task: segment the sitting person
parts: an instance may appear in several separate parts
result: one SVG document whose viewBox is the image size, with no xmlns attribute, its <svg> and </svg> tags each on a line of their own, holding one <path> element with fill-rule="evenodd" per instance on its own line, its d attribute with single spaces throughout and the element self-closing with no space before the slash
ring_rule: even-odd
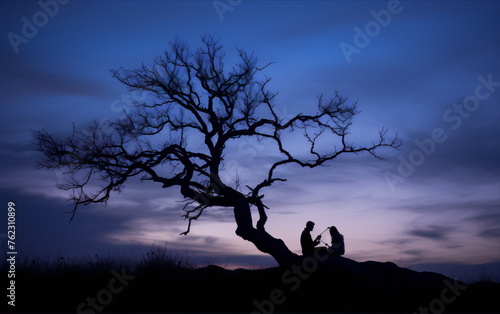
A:
<svg viewBox="0 0 500 314">
<path fill-rule="evenodd" d="M 336 256 L 340 256 L 344 254 L 345 252 L 345 248 L 344 239 L 343 235 L 339 233 L 339 232 L 335 226 L 332 226 L 328 229 L 330 229 L 331 241 L 331 245 L 328 249 L 329 253 L 332 255 Z"/>
<path fill-rule="evenodd" d="M 304 256 L 309 256 L 313 255 L 315 247 L 316 246 L 320 243 L 320 238 L 322 237 L 318 236 L 313 242 L 310 232 L 314 229 L 314 222 L 310 221 L 308 221 L 306 225 L 306 227 L 303 231 L 300 238 L 301 248 L 302 246 L 302 252 Z"/>
</svg>

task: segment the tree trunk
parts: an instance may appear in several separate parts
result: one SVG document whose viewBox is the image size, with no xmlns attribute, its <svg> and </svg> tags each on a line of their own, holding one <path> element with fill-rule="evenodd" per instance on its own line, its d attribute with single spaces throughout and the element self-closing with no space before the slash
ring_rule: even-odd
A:
<svg viewBox="0 0 500 314">
<path fill-rule="evenodd" d="M 294 264 L 298 264 L 302 261 L 302 257 L 290 251 L 283 241 L 275 238 L 265 231 L 263 224 L 258 228 L 253 228 L 252 218 L 250 210 L 250 206 L 248 202 L 242 194 L 236 192 L 238 194 L 234 208 L 234 214 L 237 225 L 236 234 L 244 239 L 253 243 L 260 251 L 271 255 L 281 267 L 288 267 Z"/>
</svg>

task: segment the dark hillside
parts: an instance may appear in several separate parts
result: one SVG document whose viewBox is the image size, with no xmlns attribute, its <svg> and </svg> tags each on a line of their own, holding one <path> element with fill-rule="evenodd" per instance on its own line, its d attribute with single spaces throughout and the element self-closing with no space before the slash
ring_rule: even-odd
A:
<svg viewBox="0 0 500 314">
<path fill-rule="evenodd" d="M 9 306 L 5 312 L 6 301 L 2 305 L 2 312 L 25 313 L 175 313 L 183 312 L 200 313 L 282 313 L 299 312 L 358 313 L 362 312 L 427 313 L 500 313 L 498 298 L 500 294 L 500 284 L 483 282 L 467 286 L 437 273 L 421 273 L 398 267 L 392 263 L 368 262 L 360 263 L 344 258 L 340 258 L 333 263 L 321 265 L 311 259 L 304 263 L 287 269 L 273 268 L 254 270 L 228 270 L 215 266 L 195 269 L 171 265 L 145 265 L 129 271 L 126 267 L 101 267 L 97 269 L 62 269 L 57 272 L 46 273 L 33 271 L 19 272 L 17 277 L 16 304 L 15 311 Z"/>
</svg>

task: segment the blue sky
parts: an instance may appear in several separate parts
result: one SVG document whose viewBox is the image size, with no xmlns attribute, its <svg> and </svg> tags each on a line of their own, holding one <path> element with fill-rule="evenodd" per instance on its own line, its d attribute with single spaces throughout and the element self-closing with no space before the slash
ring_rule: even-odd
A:
<svg viewBox="0 0 500 314">
<path fill-rule="evenodd" d="M 187 41 L 193 49 L 199 47 L 201 35 L 210 34 L 219 37 L 226 50 L 226 62 L 230 65 L 237 60 L 236 47 L 255 52 L 261 65 L 274 62 L 264 73 L 272 79 L 269 88 L 280 93 L 276 100 L 277 109 L 284 117 L 314 111 L 319 94 L 330 97 L 337 91 L 357 102 L 361 113 L 354 121 L 351 137 L 361 143 L 370 143 L 383 126 L 403 137 L 404 144 L 400 151 L 381 151 L 388 161 L 376 160 L 363 155 L 341 157 L 325 168 L 308 170 L 291 166 L 279 171 L 289 179 L 264 191 L 270 208 L 267 228 L 271 234 L 284 240 L 293 251 L 300 252 L 299 237 L 306 221 L 315 220 L 317 233 L 334 224 L 346 238 L 346 257 L 358 260 L 393 261 L 403 266 L 422 264 L 480 264 L 500 261 L 500 68 L 500 3 L 483 1 L 409 2 L 275 1 L 149 1 L 66 1 L 57 2 L 1 1 L 0 138 L 1 202 L 15 201 L 18 215 L 18 245 L 26 254 L 69 255 L 140 252 L 156 243 L 219 263 L 231 266 L 273 265 L 272 260 L 234 234 L 235 224 L 228 210 L 214 209 L 195 222 L 188 237 L 178 235 L 186 228 L 178 191 L 162 189 L 151 183 L 129 182 L 122 194 L 113 196 L 107 206 L 82 207 L 73 222 L 68 224 L 70 205 L 65 201 L 66 195 L 54 187 L 61 179 L 60 172 L 34 170 L 34 163 L 41 156 L 30 142 L 30 130 L 43 128 L 60 135 L 71 132 L 73 121 L 81 131 L 93 120 L 118 119 L 130 100 L 138 97 L 112 78 L 109 69 L 138 67 L 142 62 L 149 65 L 177 37 Z M 271 162 L 273 154 L 263 143 L 244 141 L 234 146 L 227 158 L 227 179 L 231 180 L 237 174 L 247 182 L 261 180 L 266 170 L 258 166 Z"/>
</svg>

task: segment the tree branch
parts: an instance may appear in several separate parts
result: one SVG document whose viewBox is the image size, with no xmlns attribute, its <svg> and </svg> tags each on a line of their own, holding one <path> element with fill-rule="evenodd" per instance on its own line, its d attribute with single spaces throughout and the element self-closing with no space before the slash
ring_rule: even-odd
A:
<svg viewBox="0 0 500 314">
<path fill-rule="evenodd" d="M 311 168 L 325 165 L 342 154 L 357 154 L 366 152 L 379 159 L 378 150 L 383 147 L 398 148 L 402 140 L 396 135 L 389 140 L 385 127 L 380 131 L 378 139 L 367 146 L 356 146 L 348 141 L 349 130 L 354 116 L 358 114 L 357 103 L 350 104 L 335 91 L 334 97 L 326 101 L 319 96 L 316 112 L 308 114 L 300 113 L 289 119 L 280 116 L 273 105 L 278 93 L 269 92 L 270 77 L 259 78 L 258 74 L 274 62 L 258 67 L 255 55 L 237 48 L 238 63 L 225 71 L 223 46 L 211 36 L 204 36 L 201 49 L 192 51 L 186 43 L 178 39 L 170 45 L 170 50 L 154 60 L 152 66 L 143 65 L 133 70 L 123 69 L 111 70 L 112 75 L 131 90 L 141 92 L 143 101 L 134 101 L 134 111 L 125 112 L 121 119 L 104 124 L 95 122 L 85 130 L 79 132 L 73 125 L 73 132 L 68 137 L 56 138 L 44 130 L 32 132 L 37 150 L 44 154 L 45 159 L 39 162 L 38 167 L 48 169 L 64 169 L 68 180 L 58 188 L 74 192 L 70 198 L 74 205 L 72 220 L 79 205 L 106 203 L 113 191 L 119 192 L 125 181 L 140 174 L 142 180 L 160 183 L 164 189 L 179 185 L 182 196 L 189 200 L 189 205 L 196 204 L 193 209 L 184 208 L 188 226 L 184 234 L 188 234 L 193 220 L 197 220 L 208 207 L 219 206 L 240 208 L 234 212 L 237 222 L 246 226 L 242 229 L 249 230 L 252 216 L 244 211 L 254 204 L 259 214 L 257 230 L 265 231 L 267 216 L 261 190 L 286 178 L 275 177 L 275 170 L 290 163 Z M 272 140 L 281 157 L 274 161 L 263 179 L 245 195 L 223 183 L 219 175 L 228 142 L 243 137 Z M 308 159 L 294 155 L 281 135 L 286 131 L 302 133 L 307 144 Z M 327 151 L 322 151 L 318 141 L 328 137 L 336 138 L 339 146 L 331 145 Z M 96 181 L 102 184 L 97 187 Z"/>
</svg>

